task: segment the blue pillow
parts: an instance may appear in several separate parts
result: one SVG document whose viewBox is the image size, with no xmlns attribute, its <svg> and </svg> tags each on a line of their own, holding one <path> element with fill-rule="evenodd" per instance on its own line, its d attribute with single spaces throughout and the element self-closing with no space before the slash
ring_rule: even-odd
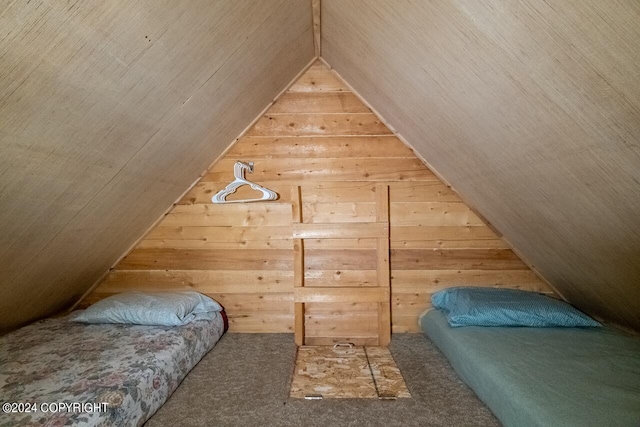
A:
<svg viewBox="0 0 640 427">
<path fill-rule="evenodd" d="M 452 327 L 467 326 L 517 326 L 540 327 L 593 327 L 602 326 L 598 322 L 566 303 L 542 294 L 511 289 L 472 287 L 458 287 L 443 290 L 433 294 L 431 298 L 432 306 L 444 310 L 448 321 Z"/>
<path fill-rule="evenodd" d="M 222 311 L 222 307 L 214 300 L 197 292 L 161 293 L 145 293 L 132 292 L 113 295 L 94 304 L 85 310 L 75 313 L 69 320 L 86 323 L 113 323 L 146 325 L 179 326 L 184 325 L 196 320 L 211 320 L 216 317 L 216 312 Z"/>
</svg>

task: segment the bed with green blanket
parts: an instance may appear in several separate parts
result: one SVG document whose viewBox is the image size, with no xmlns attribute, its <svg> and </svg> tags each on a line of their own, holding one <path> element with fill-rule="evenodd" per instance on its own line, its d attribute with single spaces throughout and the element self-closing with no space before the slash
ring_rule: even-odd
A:
<svg viewBox="0 0 640 427">
<path fill-rule="evenodd" d="M 457 373 L 489 407 L 505 426 L 601 427 L 628 426 L 640 427 L 640 339 L 629 336 L 610 327 L 588 328 L 483 327 L 479 326 L 451 327 L 441 310 L 431 309 L 419 319 L 422 330 L 446 356 Z"/>
</svg>

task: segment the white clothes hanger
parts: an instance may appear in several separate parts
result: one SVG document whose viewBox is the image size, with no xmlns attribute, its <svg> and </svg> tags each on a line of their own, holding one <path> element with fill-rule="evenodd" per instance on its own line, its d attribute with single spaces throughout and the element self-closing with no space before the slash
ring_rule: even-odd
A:
<svg viewBox="0 0 640 427">
<path fill-rule="evenodd" d="M 229 184 L 222 190 L 215 194 L 212 198 L 212 202 L 217 204 L 228 203 L 238 203 L 258 201 L 276 200 L 279 195 L 275 192 L 245 179 L 245 170 L 248 170 L 252 174 L 254 169 L 254 163 L 252 162 L 245 163 L 240 161 L 237 161 L 234 166 L 234 172 L 235 180 Z M 260 191 L 264 194 L 260 198 L 237 200 L 226 200 L 226 196 L 235 193 L 236 189 L 244 185 L 249 185 L 252 189 Z"/>
</svg>

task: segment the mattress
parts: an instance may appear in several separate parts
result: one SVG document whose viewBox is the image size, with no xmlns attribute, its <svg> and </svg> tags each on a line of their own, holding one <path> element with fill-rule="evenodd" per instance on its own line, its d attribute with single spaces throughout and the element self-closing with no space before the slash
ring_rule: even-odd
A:
<svg viewBox="0 0 640 427">
<path fill-rule="evenodd" d="M 626 335 L 612 328 L 545 328 L 487 327 L 472 326 L 451 328 L 440 310 L 430 310 L 421 317 L 420 322 L 422 329 L 448 359 L 457 373 L 487 405 L 505 426 L 555 426 L 595 426 L 640 426 L 640 340 Z"/>
<path fill-rule="evenodd" d="M 72 322 L 67 318 L 49 319 L 30 325 L 0 338 L 0 402 L 3 406 L 3 412 L 0 416 L 0 427 L 20 426 L 60 426 L 64 425 L 85 426 L 129 426 L 142 425 L 168 398 L 188 373 L 215 344 L 224 332 L 224 320 L 219 312 L 213 321 L 198 321 L 178 327 L 100 324 L 90 325 Z"/>
</svg>

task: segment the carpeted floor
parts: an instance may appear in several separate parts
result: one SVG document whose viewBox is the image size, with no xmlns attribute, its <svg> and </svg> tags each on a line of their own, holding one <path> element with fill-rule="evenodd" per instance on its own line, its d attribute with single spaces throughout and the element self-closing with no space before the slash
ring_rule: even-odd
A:
<svg viewBox="0 0 640 427">
<path fill-rule="evenodd" d="M 226 334 L 216 346 L 191 372 L 169 400 L 147 423 L 146 427 L 173 426 L 385 426 L 500 426 L 499 422 L 469 388 L 460 381 L 446 360 L 430 341 L 421 334 L 395 334 L 390 348 L 413 398 L 388 401 L 373 399 L 330 399 L 311 401 L 287 398 L 295 359 L 295 347 L 292 334 Z"/>
</svg>

